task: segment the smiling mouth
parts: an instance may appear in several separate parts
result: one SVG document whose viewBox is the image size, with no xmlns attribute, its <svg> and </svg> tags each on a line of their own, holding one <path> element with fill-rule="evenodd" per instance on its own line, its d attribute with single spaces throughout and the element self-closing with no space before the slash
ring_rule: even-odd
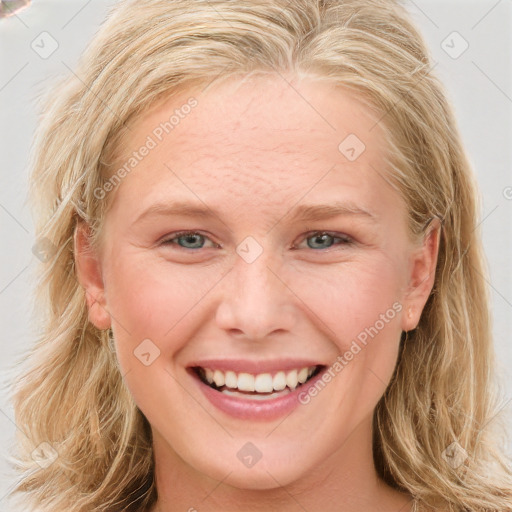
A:
<svg viewBox="0 0 512 512">
<path fill-rule="evenodd" d="M 288 371 L 279 371 L 272 373 L 251 374 L 243 372 L 223 371 L 200 367 L 193 367 L 192 370 L 204 384 L 217 391 L 227 395 L 259 399 L 273 398 L 287 394 L 298 388 L 320 373 L 325 367 L 322 365 L 300 368 Z"/>
</svg>

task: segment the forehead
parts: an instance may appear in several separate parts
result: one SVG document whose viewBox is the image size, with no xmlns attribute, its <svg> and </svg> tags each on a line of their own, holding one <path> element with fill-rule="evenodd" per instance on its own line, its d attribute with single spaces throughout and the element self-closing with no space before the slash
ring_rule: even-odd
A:
<svg viewBox="0 0 512 512">
<path fill-rule="evenodd" d="M 351 92 L 320 81 L 273 75 L 225 82 L 202 89 L 189 89 L 162 100 L 133 122 L 129 134 L 124 138 L 121 155 L 116 168 L 126 164 L 142 146 L 151 147 L 123 180 L 116 193 L 136 209 L 140 209 L 158 200 L 170 197 L 198 199 L 212 206 L 219 206 L 226 202 L 242 206 L 259 198 L 259 211 L 271 211 L 308 194 L 308 199 L 321 198 L 325 193 L 358 196 L 368 202 L 383 201 L 383 187 L 387 186 L 384 168 L 385 148 L 377 113 L 372 111 Z"/>
</svg>

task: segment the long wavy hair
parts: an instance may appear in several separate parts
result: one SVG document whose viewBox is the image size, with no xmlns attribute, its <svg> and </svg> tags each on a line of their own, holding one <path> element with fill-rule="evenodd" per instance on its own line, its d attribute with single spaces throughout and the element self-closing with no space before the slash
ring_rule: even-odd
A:
<svg viewBox="0 0 512 512">
<path fill-rule="evenodd" d="M 12 385 L 15 420 L 20 432 L 10 460 L 20 478 L 11 495 L 42 511 L 91 512 L 146 511 L 157 501 L 151 433 L 148 421 L 138 409 L 120 373 L 109 330 L 99 330 L 89 321 L 84 288 L 79 285 L 75 271 L 73 236 L 79 220 L 91 225 L 91 247 L 97 247 L 111 196 L 99 201 L 94 192 L 113 175 L 116 150 L 130 123 L 159 100 L 182 90 L 255 73 L 294 73 L 333 83 L 358 95 L 378 116 L 390 150 L 386 160 L 389 179 L 407 202 L 411 235 L 420 236 L 433 216 L 443 222 L 434 286 L 417 327 L 402 336 L 396 370 L 374 413 L 373 448 L 375 466 L 380 477 L 392 487 L 411 494 L 421 507 L 457 511 L 503 511 L 512 509 L 512 474 L 508 460 L 500 453 L 507 429 L 499 412 L 501 396 L 492 339 L 486 264 L 478 228 L 480 201 L 475 180 L 454 115 L 425 44 L 404 7 L 396 0 L 122 0 L 115 4 L 71 75 L 62 79 L 46 96 L 32 150 L 30 193 L 39 252 L 44 254 L 37 275 L 34 309 L 40 314 L 38 340 L 17 364 L 18 375 Z"/>
</svg>

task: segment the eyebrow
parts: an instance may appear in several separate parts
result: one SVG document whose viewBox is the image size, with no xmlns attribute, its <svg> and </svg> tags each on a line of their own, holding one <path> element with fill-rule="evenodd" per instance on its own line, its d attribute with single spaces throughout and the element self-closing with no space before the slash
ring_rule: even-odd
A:
<svg viewBox="0 0 512 512">
<path fill-rule="evenodd" d="M 306 222 L 311 221 L 323 220 L 340 216 L 358 216 L 374 222 L 378 221 L 377 215 L 369 210 L 349 201 L 350 202 L 336 202 L 328 204 L 302 204 L 286 213 L 283 218 L 289 216 L 293 220 Z M 149 207 L 141 213 L 133 223 L 135 224 L 146 218 L 156 216 L 181 216 L 201 218 L 205 219 L 214 217 L 223 218 L 220 213 L 203 205 L 179 201 L 173 202 L 169 201 L 164 203 L 157 203 Z"/>
</svg>

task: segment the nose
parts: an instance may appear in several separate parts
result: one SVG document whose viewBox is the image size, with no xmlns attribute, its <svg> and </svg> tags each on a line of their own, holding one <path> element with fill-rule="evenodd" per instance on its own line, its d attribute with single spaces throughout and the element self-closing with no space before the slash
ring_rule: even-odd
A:
<svg viewBox="0 0 512 512">
<path fill-rule="evenodd" d="M 216 321 L 218 326 L 232 335 L 252 341 L 260 341 L 266 339 L 273 333 L 280 332 L 289 332 L 297 322 L 297 309 L 294 305 L 295 296 L 280 274 L 279 267 L 272 258 L 265 256 L 270 251 L 264 251 L 256 260 L 249 263 L 237 255 L 234 266 L 225 278 L 221 291 L 222 297 L 216 311 Z"/>
</svg>

